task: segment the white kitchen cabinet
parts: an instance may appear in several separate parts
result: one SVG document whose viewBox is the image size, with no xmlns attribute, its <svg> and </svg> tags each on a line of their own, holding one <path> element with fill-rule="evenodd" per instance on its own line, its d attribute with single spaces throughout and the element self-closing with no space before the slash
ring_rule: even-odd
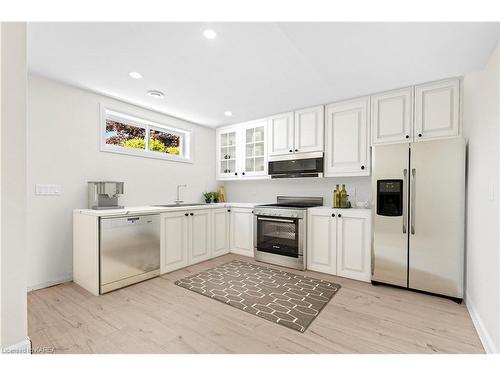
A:
<svg viewBox="0 0 500 375">
<path fill-rule="evenodd" d="M 270 117 L 269 122 L 268 153 L 270 157 L 295 154 L 317 152 L 323 152 L 324 146 L 324 106 L 315 106 L 317 107 L 307 108 L 294 112 L 290 112 Z"/>
<path fill-rule="evenodd" d="M 369 151 L 370 147 L 369 134 L 369 96 L 357 99 L 330 104 L 326 106 L 326 121 L 325 162 L 325 177 L 352 176 L 366 176 L 370 175 L 370 155 Z"/>
<path fill-rule="evenodd" d="M 268 119 L 269 123 L 268 152 L 268 156 L 275 156 L 294 153 L 294 116 L 293 111 L 279 115 L 273 116 Z"/>
<path fill-rule="evenodd" d="M 295 112 L 294 117 L 294 153 L 319 152 L 323 152 L 324 146 L 324 106 L 318 106 L 300 110 Z"/>
<path fill-rule="evenodd" d="M 242 255 L 253 257 L 254 244 L 253 243 L 253 233 L 254 219 L 253 210 L 248 208 L 231 208 L 231 216 L 230 231 L 231 235 L 230 242 L 230 252 Z"/>
<path fill-rule="evenodd" d="M 368 282 L 371 280 L 371 211 L 366 209 L 341 209 L 313 208 L 308 211 L 307 268 L 311 270 Z"/>
<path fill-rule="evenodd" d="M 452 79 L 443 81 L 433 82 L 415 86 L 415 122 L 414 137 L 415 141 L 430 139 L 459 136 L 460 132 L 460 79 Z"/>
<path fill-rule="evenodd" d="M 211 258 L 212 254 L 212 209 L 205 209 L 203 210 L 197 210 L 189 212 L 189 245 L 189 264 L 194 264 Z"/>
<path fill-rule="evenodd" d="M 409 87 L 377 94 L 371 97 L 371 123 L 372 145 L 395 143 L 400 143 L 413 141 L 413 87 Z"/>
<path fill-rule="evenodd" d="M 229 253 L 230 247 L 229 241 L 230 239 L 230 208 L 220 208 L 216 209 L 213 209 L 213 217 L 212 221 L 213 227 L 212 234 L 213 232 L 213 251 L 212 256 L 215 257 L 223 255 Z"/>
<path fill-rule="evenodd" d="M 161 213 L 161 255 L 160 272 L 164 273 L 185 267 L 189 264 L 188 246 L 189 238 L 189 215 L 187 211 L 175 211 L 174 212 Z"/>
<path fill-rule="evenodd" d="M 242 142 L 240 149 L 242 154 L 239 159 L 244 160 L 242 164 L 240 174 L 241 178 L 247 178 L 263 176 L 267 175 L 268 166 L 267 159 L 267 145 L 266 141 L 267 125 L 268 121 L 265 119 L 243 124 L 241 124 Z"/>
<path fill-rule="evenodd" d="M 330 274 L 337 275 L 336 242 L 337 244 L 337 220 L 332 210 L 325 209 L 310 210 L 308 217 L 308 227 L 307 231 L 308 235 L 307 253 L 306 257 L 307 265 L 307 269 Z"/>
<path fill-rule="evenodd" d="M 344 277 L 363 281 L 370 282 L 371 278 L 371 219 L 366 210 L 351 209 L 338 211 L 337 212 L 337 275 Z"/>
<path fill-rule="evenodd" d="M 216 129 L 217 164 L 216 166 L 217 170 L 216 174 L 217 180 L 234 180 L 258 178 L 267 178 L 267 126 L 268 120 L 264 119 L 222 128 Z"/>
<path fill-rule="evenodd" d="M 164 273 L 179 269 L 211 258 L 212 256 L 212 209 L 204 209 L 200 210 L 167 212 L 161 214 L 161 261 L 160 272 Z"/>
<path fill-rule="evenodd" d="M 241 155 L 240 136 L 238 127 L 234 126 L 225 128 L 217 129 L 216 134 L 216 157 L 217 165 L 216 176 L 218 180 L 238 178 L 238 171 L 240 167 L 240 161 L 238 160 Z"/>
</svg>

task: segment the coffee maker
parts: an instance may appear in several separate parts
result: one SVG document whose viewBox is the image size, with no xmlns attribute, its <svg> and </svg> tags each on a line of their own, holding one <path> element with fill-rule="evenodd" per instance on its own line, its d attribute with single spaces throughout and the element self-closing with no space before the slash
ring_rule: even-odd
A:
<svg viewBox="0 0 500 375">
<path fill-rule="evenodd" d="M 88 183 L 88 205 L 90 209 L 98 210 L 109 209 L 121 209 L 125 207 L 118 205 L 118 196 L 123 194 L 124 188 L 124 182 L 106 181 L 92 181 Z"/>
</svg>

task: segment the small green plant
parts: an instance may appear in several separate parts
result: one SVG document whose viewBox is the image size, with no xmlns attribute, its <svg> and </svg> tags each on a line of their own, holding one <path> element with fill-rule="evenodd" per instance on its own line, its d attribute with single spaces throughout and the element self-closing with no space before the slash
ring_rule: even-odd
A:
<svg viewBox="0 0 500 375">
<path fill-rule="evenodd" d="M 205 199 L 206 204 L 207 203 L 211 203 L 212 199 L 213 195 L 212 197 L 212 192 L 204 192 L 203 195 Z"/>
<path fill-rule="evenodd" d="M 210 193 L 212 194 L 212 199 L 214 203 L 217 203 L 218 202 L 219 194 L 218 192 L 214 192 Z"/>
</svg>

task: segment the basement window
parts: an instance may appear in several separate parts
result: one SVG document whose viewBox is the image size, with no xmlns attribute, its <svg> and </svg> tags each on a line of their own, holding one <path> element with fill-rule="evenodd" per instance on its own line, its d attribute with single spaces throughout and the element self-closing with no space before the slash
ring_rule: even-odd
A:
<svg viewBox="0 0 500 375">
<path fill-rule="evenodd" d="M 112 110 L 103 108 L 102 110 L 101 129 L 101 151 L 118 153 L 129 155 L 162 159 L 185 162 L 191 162 L 190 151 L 191 131 L 174 127 L 167 125 L 154 122 Z"/>
</svg>

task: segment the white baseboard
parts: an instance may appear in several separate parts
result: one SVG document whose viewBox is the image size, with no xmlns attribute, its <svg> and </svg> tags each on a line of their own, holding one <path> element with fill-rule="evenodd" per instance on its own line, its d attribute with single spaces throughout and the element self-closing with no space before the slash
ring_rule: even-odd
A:
<svg viewBox="0 0 500 375">
<path fill-rule="evenodd" d="M 230 253 L 245 256 L 254 258 L 253 250 L 252 252 L 249 252 L 245 250 L 232 250 L 231 248 Z"/>
<path fill-rule="evenodd" d="M 471 317 L 473 323 L 481 341 L 486 353 L 491 354 L 495 353 L 499 353 L 490 334 L 486 329 L 474 304 L 471 300 L 470 297 L 466 296 L 465 303 Z"/>
<path fill-rule="evenodd" d="M 27 339 L 15 344 L 2 349 L 2 354 L 31 354 L 32 352 L 31 340 L 28 337 Z"/>
<path fill-rule="evenodd" d="M 50 281 L 38 284 L 33 286 L 29 286 L 28 288 L 28 292 L 31 291 L 45 288 L 60 284 L 74 280 L 73 279 L 72 275 L 68 277 L 62 279 Z"/>
</svg>

